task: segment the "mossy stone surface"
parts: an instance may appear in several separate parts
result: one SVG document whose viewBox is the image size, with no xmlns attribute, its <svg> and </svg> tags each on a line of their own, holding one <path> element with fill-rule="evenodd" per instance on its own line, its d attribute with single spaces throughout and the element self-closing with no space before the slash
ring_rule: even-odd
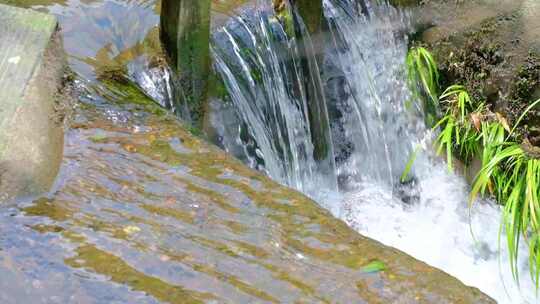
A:
<svg viewBox="0 0 540 304">
<path fill-rule="evenodd" d="M 30 231 L 47 236 L 68 253 L 58 253 L 62 258 L 55 269 L 67 264 L 69 270 L 56 274 L 55 289 L 68 284 L 64 279 L 72 273 L 83 273 L 101 284 L 100 294 L 87 294 L 88 299 L 94 299 L 102 295 L 117 296 L 117 286 L 127 287 L 130 292 L 141 292 L 141 301 L 149 297 L 168 303 L 231 302 L 235 303 L 256 302 L 285 303 L 303 302 L 317 303 L 493 303 L 491 299 L 446 274 L 393 249 L 360 235 L 305 196 L 278 184 L 192 134 L 172 114 L 155 115 L 150 107 L 159 107 L 141 100 L 135 103 L 149 105 L 144 109 L 134 109 L 124 102 L 114 103 L 118 108 L 86 105 L 77 109 L 78 120 L 69 132 L 64 166 L 71 168 L 62 177 L 62 181 L 50 196 L 35 200 L 21 209 L 23 219 L 33 219 Z M 131 114 L 120 121 L 112 121 L 108 115 L 128 110 Z M 10 249 L 6 254 L 18 259 L 17 250 Z M 83 291 L 89 286 L 83 281 L 78 289 Z M 0 289 L 0 297 L 8 291 Z M 65 292 L 56 292 L 62 298 Z M 22 275 L 9 282 L 16 282 Z M 40 253 L 48 259 L 53 257 Z"/>
<path fill-rule="evenodd" d="M 207 101 L 207 96 L 210 67 L 210 36 L 211 0 L 163 0 L 161 14 L 161 28 L 160 35 L 171 65 L 178 76 L 178 80 L 180 104 L 189 108 L 192 119 L 196 127 L 202 127 L 204 113 Z"/>
</svg>

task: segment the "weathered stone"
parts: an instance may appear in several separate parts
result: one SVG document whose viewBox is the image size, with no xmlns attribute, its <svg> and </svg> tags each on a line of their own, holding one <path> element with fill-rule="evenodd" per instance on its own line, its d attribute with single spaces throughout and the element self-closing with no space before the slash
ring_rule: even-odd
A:
<svg viewBox="0 0 540 304">
<path fill-rule="evenodd" d="M 58 112 L 57 99 L 65 66 L 60 39 L 56 33 L 57 23 L 54 17 L 33 11 L 0 5 L 0 25 L 3 29 L 0 33 L 0 202 L 21 195 L 28 195 L 47 190 L 53 182 L 58 170 L 62 155 L 63 144 L 62 115 Z"/>
<path fill-rule="evenodd" d="M 201 126 L 207 100 L 208 80 L 210 69 L 210 16 L 211 0 L 163 0 L 161 11 L 161 38 L 171 64 L 178 76 L 179 82 L 179 107 L 188 107 L 194 125 Z"/>
<path fill-rule="evenodd" d="M 303 195 L 276 183 L 260 173 L 250 169 L 226 153 L 190 134 L 174 116 L 168 114 L 154 115 L 152 108 L 160 108 L 128 82 L 120 84 L 136 105 L 145 105 L 136 111 L 122 100 L 117 105 L 131 113 L 123 121 L 113 122 L 108 111 L 88 104 L 77 108 L 77 122 L 68 133 L 64 164 L 68 169 L 53 194 L 25 205 L 16 217 L 0 215 L 0 229 L 6 234 L 0 241 L 0 259 L 13 262 L 0 263 L 0 273 L 10 274 L 10 280 L 0 280 L 0 299 L 13 299 L 12 303 L 31 303 L 40 298 L 74 299 L 101 303 L 104 299 L 120 299 L 137 296 L 138 302 L 199 303 L 214 301 L 220 303 L 438 303 L 494 303 L 476 289 L 467 287 L 451 276 L 384 245 L 360 235 Z M 32 278 L 36 273 L 44 277 L 55 277 L 54 284 Z M 22 265 L 36 265 L 30 273 Z M 32 288 L 35 283 L 49 288 Z M 373 270 L 373 264 L 384 266 Z"/>
</svg>

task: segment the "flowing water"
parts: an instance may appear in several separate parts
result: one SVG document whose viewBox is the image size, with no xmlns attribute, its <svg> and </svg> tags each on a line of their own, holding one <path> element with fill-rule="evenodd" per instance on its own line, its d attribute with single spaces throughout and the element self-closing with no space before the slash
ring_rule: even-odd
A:
<svg viewBox="0 0 540 304">
<path fill-rule="evenodd" d="M 32 7 L 56 13 L 62 25 L 62 32 L 71 67 L 77 74 L 75 85 L 77 101 L 70 127 L 66 131 L 66 142 L 61 172 L 51 192 L 41 197 L 23 199 L 0 208 L 0 304 L 39 303 L 342 303 L 383 301 L 412 303 L 416 299 L 438 299 L 443 303 L 452 303 L 458 300 L 489 302 L 475 290 L 466 288 L 455 279 L 392 249 L 359 235 L 301 194 L 284 187 L 249 169 L 220 150 L 191 135 L 174 117 L 153 103 L 147 96 L 167 96 L 167 68 L 156 62 L 155 35 L 158 18 L 152 1 L 73 1 L 36 4 Z M 388 267 L 387 272 L 375 273 L 360 270 L 375 260 L 380 261 Z M 158 78 L 158 83 L 147 86 Z"/>
<path fill-rule="evenodd" d="M 238 151 L 237 156 L 244 159 L 253 167 L 265 172 L 276 180 L 307 193 L 316 193 L 317 189 L 338 190 L 334 176 L 335 166 L 331 155 L 328 159 L 316 162 L 314 158 L 315 151 L 308 111 L 308 96 L 304 77 L 310 77 L 310 81 L 320 83 L 319 69 L 311 70 L 305 76 L 301 60 L 305 53 L 300 53 L 300 44 L 286 32 L 295 30 L 283 27 L 271 10 L 271 1 L 259 2 L 257 8 L 237 18 L 214 34 L 214 45 L 212 49 L 216 69 L 222 77 L 234 109 L 233 113 L 221 109 L 224 101 L 215 101 L 212 120 L 222 140 L 221 144 L 227 151 Z M 328 124 L 328 116 L 325 108 L 321 118 L 320 125 Z M 325 140 L 332 141 L 329 135 Z"/>
<path fill-rule="evenodd" d="M 227 105 L 214 105 L 214 124 L 220 133 L 222 146 L 254 167 L 265 171 L 274 179 L 305 192 L 361 233 L 404 251 L 459 278 L 471 286 L 476 286 L 502 303 L 537 303 L 526 260 L 527 247 L 522 246 L 523 255 L 519 263 L 520 287 L 512 279 L 504 239 L 499 243 L 500 207 L 489 201 L 477 202 L 470 211 L 467 202 L 468 187 L 462 178 L 446 171 L 446 166 L 428 149 L 433 135 L 424 125 L 424 111 L 408 90 L 404 64 L 408 46 L 407 36 L 412 29 L 409 16 L 386 4 L 358 6 L 356 1 L 325 0 L 324 5 L 329 34 L 320 34 L 326 45 L 320 65 L 328 112 L 328 117 L 335 162 L 334 172 L 317 171 L 317 162 L 309 157 L 313 147 L 309 132 L 310 118 L 302 113 L 310 104 L 304 101 L 298 107 L 297 100 L 288 93 L 297 73 L 278 68 L 284 59 L 276 55 L 296 38 L 273 37 L 274 29 L 269 29 L 269 18 L 264 11 L 248 12 L 227 25 L 214 36 L 216 68 L 224 78 L 231 99 Z M 415 150 L 419 151 L 410 179 L 403 184 L 400 177 L 411 154 Z M 333 187 L 320 187 L 320 174 L 329 174 L 339 182 L 340 191 L 334 192 Z M 265 120 L 270 109 L 291 115 L 282 120 Z M 292 154 L 300 144 L 311 149 L 301 149 L 296 158 L 284 158 L 281 151 L 288 150 Z M 294 141 L 281 141 L 280 128 L 295 134 Z M 269 64 L 257 61 L 262 57 L 274 60 Z M 269 49 L 268 39 L 275 44 Z"/>
<path fill-rule="evenodd" d="M 366 276 L 350 269 L 376 258 L 386 261 L 391 268 L 401 269 L 397 275 L 369 277 L 362 299 L 409 302 L 416 300 L 406 285 L 412 281 L 436 291 L 423 296 L 437 303 L 439 288 L 450 294 L 460 292 L 455 282 L 443 276 L 431 282 L 430 269 L 358 237 L 348 237 L 347 227 L 326 219 L 323 212 L 275 184 L 244 169 L 222 153 L 190 136 L 154 107 L 148 115 L 146 102 L 131 104 L 146 97 L 134 86 L 111 85 L 111 78 L 122 84 L 131 81 L 162 105 L 182 115 L 184 110 L 175 105 L 172 74 L 163 62 L 157 37 L 158 5 L 150 0 L 109 1 L 39 0 L 22 2 L 24 6 L 53 13 L 59 18 L 71 68 L 77 72 L 80 101 L 72 128 L 67 132 L 64 162 L 57 184 L 49 195 L 0 210 L 0 271 L 11 279 L 0 281 L 0 290 L 10 290 L 9 298 L 0 298 L 1 303 L 64 303 L 76 300 L 85 303 L 145 303 L 189 301 L 194 302 L 291 302 L 295 300 L 349 303 L 358 296 L 357 286 Z M 467 206 L 467 186 L 461 178 L 447 173 L 443 164 L 427 152 L 419 154 L 411 179 L 405 186 L 398 181 L 411 150 L 428 146 L 430 135 L 423 126 L 422 109 L 416 107 L 406 86 L 403 64 L 407 49 L 408 16 L 386 5 L 357 7 L 347 0 L 325 0 L 328 32 L 311 40 L 300 23 L 291 31 L 272 14 L 268 1 L 260 1 L 257 9 L 247 10 L 215 33 L 213 44 L 214 65 L 229 93 L 223 100 L 212 100 L 212 121 L 221 145 L 249 165 L 264 172 L 281 183 L 303 191 L 359 232 L 402 250 L 463 280 L 466 284 L 478 287 L 502 303 L 537 302 L 523 261 L 522 265 L 521 292 L 513 283 L 504 251 L 497 250 L 500 209 L 489 202 L 477 203 L 469 217 Z M 325 89 L 316 101 L 311 100 L 313 87 Z M 324 134 L 326 149 L 318 142 L 316 134 Z M 312 108 L 317 107 L 318 121 L 313 121 Z M 392 293 L 402 294 L 402 298 L 391 298 Z M 414 273 L 406 269 L 414 264 Z"/>
</svg>

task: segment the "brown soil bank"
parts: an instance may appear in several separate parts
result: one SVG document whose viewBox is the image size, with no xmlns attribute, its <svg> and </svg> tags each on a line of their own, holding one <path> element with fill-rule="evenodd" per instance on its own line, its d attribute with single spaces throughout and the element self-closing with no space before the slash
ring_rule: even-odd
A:
<svg viewBox="0 0 540 304">
<path fill-rule="evenodd" d="M 446 1 L 430 0 L 414 8 L 416 14 L 420 16 L 421 27 L 426 29 L 421 35 L 420 41 L 433 51 L 442 73 L 442 88 L 455 84 L 464 84 L 477 102 L 486 102 L 492 110 L 503 113 L 511 123 L 515 121 L 528 105 L 540 98 L 540 0 L 478 0 Z M 540 144 L 540 111 L 533 109 L 522 124 L 521 135 L 537 146 Z"/>
</svg>

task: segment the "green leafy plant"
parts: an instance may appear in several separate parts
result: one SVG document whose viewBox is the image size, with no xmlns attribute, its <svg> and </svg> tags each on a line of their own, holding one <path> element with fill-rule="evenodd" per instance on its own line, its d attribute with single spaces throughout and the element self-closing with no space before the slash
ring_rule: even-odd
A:
<svg viewBox="0 0 540 304">
<path fill-rule="evenodd" d="M 409 175 L 412 169 L 412 167 L 417 157 L 419 151 L 421 147 L 422 146 L 418 145 L 417 146 L 412 153 L 400 178 L 400 182 L 403 183 L 407 182 L 408 178 L 409 180 Z"/>
<path fill-rule="evenodd" d="M 473 104 L 469 95 L 465 88 L 459 85 L 453 85 L 445 90 L 440 97 L 440 104 L 446 107 L 446 113 L 438 122 L 434 128 L 441 128 L 441 131 L 435 142 L 437 153 L 438 154 L 445 150 L 449 171 L 453 170 L 453 156 L 455 151 L 459 153 L 459 158 L 467 163 L 477 154 L 480 149 L 479 138 L 479 128 L 478 124 L 482 117 L 483 105 L 481 104 L 473 111 Z"/>
<path fill-rule="evenodd" d="M 505 232 L 512 274 L 517 282 L 518 279 L 518 269 L 517 264 L 519 253 L 519 245 L 521 240 L 525 241 L 529 248 L 529 264 L 531 277 L 535 283 L 537 291 L 540 286 L 540 160 L 530 155 L 524 145 L 510 141 L 514 131 L 525 115 L 540 102 L 540 99 L 530 105 L 510 131 L 500 121 L 483 124 L 482 133 L 482 139 L 484 147 L 482 154 L 482 168 L 476 177 L 470 195 L 471 206 L 478 196 L 493 195 L 496 200 L 504 206 L 501 224 L 501 232 Z"/>
<path fill-rule="evenodd" d="M 410 86 L 415 96 L 427 98 L 426 115 L 439 112 L 439 108 L 444 108 L 444 113 L 434 125 L 433 129 L 441 129 L 435 141 L 436 152 L 440 154 L 445 153 L 449 170 L 453 169 L 453 159 L 458 158 L 468 166 L 471 160 L 477 157 L 481 159 L 482 165 L 472 185 L 469 201 L 471 207 L 479 196 L 485 197 L 490 196 L 504 206 L 502 215 L 499 239 L 506 238 L 512 273 L 518 283 L 518 270 L 519 244 L 523 242 L 527 243 L 531 278 L 536 283 L 536 290 L 540 288 L 540 152 L 530 152 L 533 148 L 526 142 L 519 144 L 514 133 L 528 112 L 540 104 L 540 99 L 530 104 L 511 129 L 502 114 L 490 112 L 482 103 L 472 100 L 465 87 L 458 85 L 449 86 L 438 98 L 438 78 L 437 65 L 427 50 L 423 48 L 413 48 L 409 53 L 407 59 Z M 418 152 L 414 150 L 401 179 L 406 179 Z M 429 109 L 429 107 L 437 107 L 435 111 Z"/>
<path fill-rule="evenodd" d="M 488 188 L 491 183 L 495 184 L 496 190 L 490 191 L 500 203 L 504 203 L 502 226 L 506 235 L 509 252 L 512 273 L 517 281 L 518 275 L 517 261 L 518 257 L 518 245 L 522 236 L 529 246 L 530 269 L 532 277 L 538 289 L 540 270 L 540 247 L 538 241 L 540 234 L 540 206 L 539 202 L 540 190 L 540 160 L 530 158 L 517 143 L 502 143 L 493 154 L 493 158 L 484 165 L 475 180 L 470 196 L 471 205 L 479 194 L 485 195 Z"/>
<path fill-rule="evenodd" d="M 420 99 L 424 101 L 424 111 L 426 114 L 426 122 L 429 126 L 433 125 L 436 118 L 438 109 L 439 76 L 437 65 L 431 53 L 423 47 L 415 47 L 409 51 L 406 61 L 408 76 L 408 80 L 409 86 L 413 92 L 415 98 L 421 97 Z"/>
<path fill-rule="evenodd" d="M 387 269 L 387 267 L 385 263 L 381 261 L 377 260 L 375 260 L 362 267 L 361 270 L 364 273 L 375 273 L 383 271 Z"/>
</svg>

